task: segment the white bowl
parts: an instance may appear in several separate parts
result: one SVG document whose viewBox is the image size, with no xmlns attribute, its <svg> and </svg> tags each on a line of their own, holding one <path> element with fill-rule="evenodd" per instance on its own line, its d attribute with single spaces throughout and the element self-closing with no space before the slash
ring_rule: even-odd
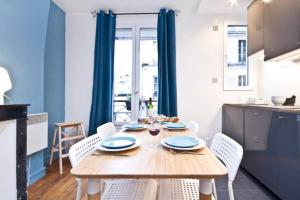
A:
<svg viewBox="0 0 300 200">
<path fill-rule="evenodd" d="M 271 99 L 272 103 L 276 106 L 282 106 L 286 100 L 286 98 L 282 96 L 272 96 Z"/>
</svg>

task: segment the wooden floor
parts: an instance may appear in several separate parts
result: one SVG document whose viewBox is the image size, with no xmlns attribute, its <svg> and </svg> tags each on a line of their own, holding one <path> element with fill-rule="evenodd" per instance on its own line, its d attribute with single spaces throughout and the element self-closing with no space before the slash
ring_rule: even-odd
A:
<svg viewBox="0 0 300 200">
<path fill-rule="evenodd" d="M 46 176 L 28 188 L 28 199 L 31 200 L 75 200 L 77 184 L 75 178 L 70 173 L 71 166 L 68 158 L 65 158 L 63 164 L 63 171 L 64 171 L 63 175 L 59 175 L 58 168 L 58 163 L 56 160 L 51 166 L 47 168 Z M 86 189 L 86 181 L 83 184 L 83 192 L 85 195 Z"/>
</svg>

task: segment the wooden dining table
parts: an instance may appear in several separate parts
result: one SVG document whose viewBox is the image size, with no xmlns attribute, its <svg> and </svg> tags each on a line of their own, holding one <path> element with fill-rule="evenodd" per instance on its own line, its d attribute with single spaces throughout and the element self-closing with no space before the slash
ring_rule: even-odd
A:
<svg viewBox="0 0 300 200">
<path fill-rule="evenodd" d="M 161 129 L 159 136 L 151 136 L 147 130 L 135 131 L 128 131 L 122 130 L 117 134 L 129 134 L 140 139 L 142 143 L 138 148 L 123 152 L 98 156 L 90 156 L 80 162 L 76 167 L 72 168 L 71 172 L 75 177 L 84 179 L 85 178 L 89 179 L 88 191 L 96 190 L 97 184 L 93 184 L 92 180 L 101 179 L 178 179 L 182 178 L 197 179 L 201 180 L 199 187 L 199 200 L 208 200 L 212 199 L 212 179 L 220 178 L 227 175 L 227 169 L 214 155 L 207 147 L 202 148 L 198 150 L 194 150 L 195 154 L 176 154 L 160 144 L 161 139 L 171 136 L 193 135 L 189 130 L 173 130 Z M 154 148 L 150 146 L 154 137 L 156 145 Z M 100 199 L 100 195 L 98 195 L 97 199 Z M 121 154 L 127 156 L 118 156 Z"/>
</svg>

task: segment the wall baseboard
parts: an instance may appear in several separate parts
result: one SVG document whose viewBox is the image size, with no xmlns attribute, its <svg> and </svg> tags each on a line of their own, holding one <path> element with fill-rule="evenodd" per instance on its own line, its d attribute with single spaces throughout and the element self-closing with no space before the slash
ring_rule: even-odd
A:
<svg viewBox="0 0 300 200">
<path fill-rule="evenodd" d="M 31 176 L 28 177 L 29 181 L 28 186 L 32 185 L 34 183 L 46 175 L 46 167 L 43 167 L 33 173 L 29 175 Z"/>
</svg>

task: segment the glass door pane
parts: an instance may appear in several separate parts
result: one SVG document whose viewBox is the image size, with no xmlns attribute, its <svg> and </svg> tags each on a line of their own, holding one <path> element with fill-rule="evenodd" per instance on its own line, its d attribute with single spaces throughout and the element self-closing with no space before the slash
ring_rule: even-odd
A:
<svg viewBox="0 0 300 200">
<path fill-rule="evenodd" d="M 140 31 L 140 50 L 139 54 L 140 58 L 140 66 L 139 64 L 140 70 L 140 79 L 139 77 L 140 83 L 140 99 L 144 96 L 145 100 L 149 100 L 149 98 L 152 98 L 154 109 L 157 112 L 158 85 L 158 69 L 157 42 L 157 29 L 155 28 L 141 28 Z"/>
<path fill-rule="evenodd" d="M 122 123 L 126 122 L 131 121 L 132 112 L 131 103 L 132 81 L 133 52 L 133 45 L 132 28 L 122 28 L 116 30 L 115 50 L 114 61 L 114 91 L 113 114 L 113 118 L 114 122 L 118 123 L 118 122 Z"/>
</svg>

